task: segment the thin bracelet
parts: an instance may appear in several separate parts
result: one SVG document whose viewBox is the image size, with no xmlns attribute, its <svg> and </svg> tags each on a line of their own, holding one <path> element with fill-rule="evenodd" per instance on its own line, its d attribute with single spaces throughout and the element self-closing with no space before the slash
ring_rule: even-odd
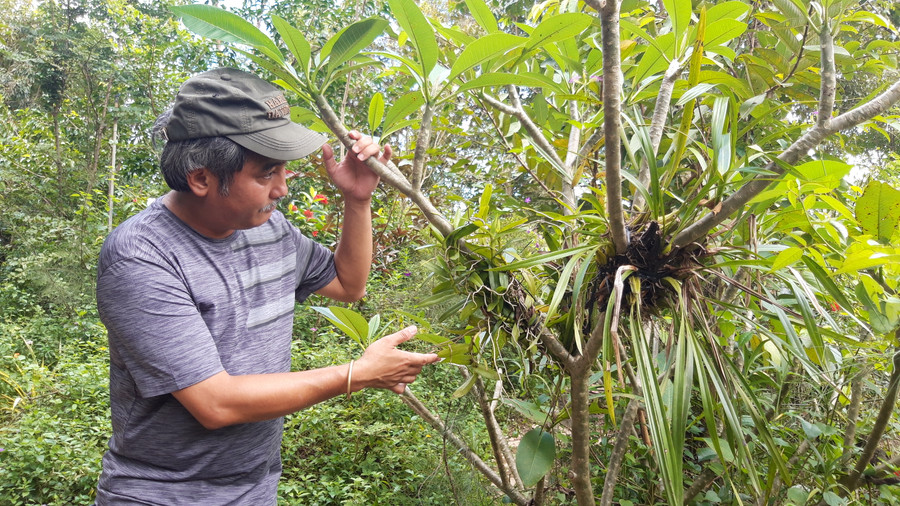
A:
<svg viewBox="0 0 900 506">
<path fill-rule="evenodd" d="M 347 383 L 346 399 L 349 400 L 351 397 L 351 386 L 353 366 L 355 361 L 351 360 L 349 364 Z"/>
</svg>

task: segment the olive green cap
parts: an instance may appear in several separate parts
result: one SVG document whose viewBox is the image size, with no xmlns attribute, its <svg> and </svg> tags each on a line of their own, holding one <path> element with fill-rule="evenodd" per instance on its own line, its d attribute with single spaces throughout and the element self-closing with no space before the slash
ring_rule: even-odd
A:
<svg viewBox="0 0 900 506">
<path fill-rule="evenodd" d="M 220 136 L 228 138 L 245 148 L 263 156 L 279 160 L 292 160 L 302 158 L 315 151 L 326 142 L 326 137 L 310 130 L 290 120 L 290 106 L 280 89 L 250 73 L 231 68 L 219 68 L 195 75 L 183 83 L 176 97 L 169 121 L 165 128 L 165 137 L 171 141 Z"/>
</svg>

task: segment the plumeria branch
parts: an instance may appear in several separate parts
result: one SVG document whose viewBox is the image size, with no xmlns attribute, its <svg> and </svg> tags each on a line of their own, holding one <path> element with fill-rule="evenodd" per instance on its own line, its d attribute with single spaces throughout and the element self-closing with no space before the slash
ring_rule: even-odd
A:
<svg viewBox="0 0 900 506">
<path fill-rule="evenodd" d="M 619 19 L 619 0 L 605 0 L 600 2 L 600 10 L 603 56 L 603 103 L 605 139 L 606 195 L 610 236 L 618 254 L 624 254 L 628 245 L 628 239 L 625 225 L 622 192 L 621 157 L 621 141 L 620 137 L 622 80 L 620 46 Z"/>
<path fill-rule="evenodd" d="M 445 237 L 452 232 L 453 226 L 437 209 L 420 188 L 414 186 L 402 173 L 392 161 L 384 165 L 372 156 L 365 162 L 382 180 L 408 197 L 418 206 L 427 220 Z M 349 149 L 354 142 L 349 136 L 349 132 L 337 116 L 324 96 L 317 93 L 314 98 L 322 119 L 345 147 Z"/>
<path fill-rule="evenodd" d="M 431 103 L 426 103 L 421 121 L 418 135 L 416 141 L 416 147 L 414 153 L 411 184 L 414 189 L 420 190 L 424 179 L 424 169 L 427 159 L 427 152 L 431 144 L 431 140 L 433 131 L 433 109 Z"/>
<path fill-rule="evenodd" d="M 650 177 L 649 164 L 646 158 L 651 156 L 656 157 L 666 120 L 669 110 L 675 83 L 682 70 L 683 64 L 678 58 L 673 59 L 663 77 L 661 84 L 649 130 L 652 153 L 646 153 L 645 158 L 641 163 L 638 179 L 645 187 L 650 187 Z M 642 193 L 637 192 L 633 201 L 633 208 L 640 209 L 646 204 Z"/>
</svg>

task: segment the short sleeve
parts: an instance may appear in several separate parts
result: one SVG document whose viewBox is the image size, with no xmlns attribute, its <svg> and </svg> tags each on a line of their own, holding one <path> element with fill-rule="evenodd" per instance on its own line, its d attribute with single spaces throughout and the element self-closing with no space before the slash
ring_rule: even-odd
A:
<svg viewBox="0 0 900 506">
<path fill-rule="evenodd" d="M 302 302 L 313 293 L 328 284 L 338 275 L 334 263 L 334 254 L 324 246 L 304 236 L 295 230 L 296 235 L 295 239 L 298 243 L 297 250 L 298 281 L 295 296 L 296 302 Z"/>
<path fill-rule="evenodd" d="M 107 267 L 98 278 L 97 299 L 100 316 L 108 331 L 111 359 L 132 376 L 139 394 L 145 398 L 173 392 L 200 382 L 224 370 L 215 342 L 183 282 L 172 270 L 146 259 L 126 258 Z"/>
</svg>

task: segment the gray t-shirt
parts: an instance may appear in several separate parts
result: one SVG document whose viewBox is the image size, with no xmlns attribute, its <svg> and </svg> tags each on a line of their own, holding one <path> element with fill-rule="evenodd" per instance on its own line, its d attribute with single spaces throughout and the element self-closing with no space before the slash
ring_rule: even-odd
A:
<svg viewBox="0 0 900 506">
<path fill-rule="evenodd" d="M 97 294 L 99 314 L 108 331 L 110 355 L 110 393 L 113 431 L 97 490 L 97 504 L 237 504 L 260 505 L 275 504 L 281 467 L 280 453 L 283 419 L 236 425 L 213 431 L 207 430 L 170 394 L 204 380 L 224 370 L 233 375 L 289 372 L 294 305 L 336 277 L 332 252 L 303 235 L 276 211 L 263 226 L 236 232 L 223 240 L 212 240 L 193 231 L 157 200 L 147 209 L 123 223 L 105 241 L 99 260 Z"/>
</svg>

